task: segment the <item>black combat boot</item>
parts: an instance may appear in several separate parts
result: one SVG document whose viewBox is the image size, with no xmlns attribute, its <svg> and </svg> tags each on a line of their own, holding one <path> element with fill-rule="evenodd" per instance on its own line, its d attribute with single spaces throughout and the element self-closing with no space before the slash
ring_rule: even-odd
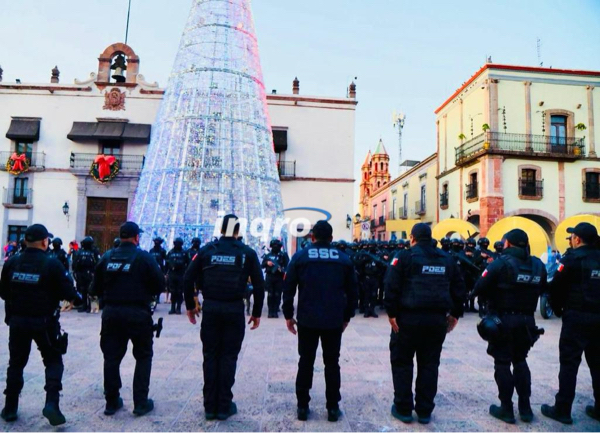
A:
<svg viewBox="0 0 600 433">
<path fill-rule="evenodd" d="M 133 411 L 133 414 L 137 416 L 141 416 L 145 415 L 154 409 L 154 403 L 152 399 L 147 399 L 147 401 L 143 404 L 136 405 Z"/>
<path fill-rule="evenodd" d="M 489 413 L 494 417 L 509 424 L 515 424 L 516 422 L 512 405 L 510 407 L 503 405 L 499 406 L 495 405 L 491 405 L 489 409 Z"/>
<path fill-rule="evenodd" d="M 342 415 L 342 413 L 339 408 L 332 408 L 334 409 L 329 409 L 327 410 L 328 414 L 328 421 L 331 422 L 337 422 L 338 420 Z"/>
<path fill-rule="evenodd" d="M 310 410 L 308 407 L 298 407 L 297 410 L 297 419 L 301 421 L 307 421 Z"/>
<path fill-rule="evenodd" d="M 44 417 L 46 417 L 52 426 L 56 426 L 61 425 L 66 423 L 66 420 L 59 407 L 59 397 L 58 393 L 48 393 L 46 399 L 46 403 L 42 413 Z"/>
<path fill-rule="evenodd" d="M 534 415 L 530 404 L 530 400 L 527 398 L 528 399 L 523 399 L 519 398 L 519 402 L 518 406 L 520 418 L 523 422 L 529 423 L 532 422 Z"/>
<path fill-rule="evenodd" d="M 169 315 L 176 314 L 176 307 L 175 302 L 172 301 L 171 304 L 171 308 L 169 312 L 168 313 Z"/>
<path fill-rule="evenodd" d="M 115 398 L 107 398 L 106 403 L 104 414 L 108 416 L 112 416 L 113 415 L 119 410 L 123 407 L 123 401 L 121 397 L 117 397 Z"/>
<path fill-rule="evenodd" d="M 217 413 L 217 419 L 223 421 L 236 414 L 237 412 L 237 405 L 233 402 L 232 401 L 227 412 L 221 412 Z"/>
<path fill-rule="evenodd" d="M 15 395 L 7 395 L 6 398 L 5 406 L 0 413 L 0 417 L 7 422 L 15 422 L 18 418 L 18 410 L 19 394 Z"/>
<path fill-rule="evenodd" d="M 564 424 L 573 424 L 573 420 L 570 414 L 565 411 L 561 411 L 557 406 L 552 406 L 544 404 L 541 407 L 541 411 L 544 416 L 548 417 Z"/>
<path fill-rule="evenodd" d="M 182 303 L 178 302 L 176 307 L 175 314 L 180 315 L 181 315 L 181 304 Z"/>
</svg>

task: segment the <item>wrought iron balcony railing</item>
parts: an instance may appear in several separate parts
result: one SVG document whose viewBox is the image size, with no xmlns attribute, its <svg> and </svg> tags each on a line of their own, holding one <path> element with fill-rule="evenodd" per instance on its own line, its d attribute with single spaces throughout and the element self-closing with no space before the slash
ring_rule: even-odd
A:
<svg viewBox="0 0 600 433">
<path fill-rule="evenodd" d="M 387 220 L 395 220 L 397 215 L 397 213 L 393 210 L 391 211 L 389 211 L 387 216 Z"/>
<path fill-rule="evenodd" d="M 32 189 L 10 188 L 3 188 L 3 205 L 8 206 L 32 206 Z"/>
<path fill-rule="evenodd" d="M 420 200 L 415 202 L 415 214 L 418 215 L 425 215 L 426 213 L 425 202 Z"/>
<path fill-rule="evenodd" d="M 385 224 L 385 216 L 380 216 L 378 219 L 378 225 L 381 226 Z"/>
<path fill-rule="evenodd" d="M 464 185 L 466 189 L 465 192 L 465 197 L 467 200 L 472 199 L 477 199 L 478 197 L 478 183 L 476 182 L 472 182 L 474 183 Z"/>
<path fill-rule="evenodd" d="M 295 178 L 296 176 L 296 161 L 279 161 L 277 164 L 280 178 Z"/>
<path fill-rule="evenodd" d="M 473 138 L 455 149 L 455 159 L 456 165 L 463 165 L 486 153 L 492 154 L 532 156 L 548 159 L 569 159 L 573 160 L 585 157 L 584 138 L 566 137 L 557 137 L 541 135 L 492 132 L 488 131 Z"/>
<path fill-rule="evenodd" d="M 45 152 L 25 152 L 26 159 L 29 164 L 29 169 L 33 171 L 40 171 L 45 169 Z M 9 151 L 0 152 L 0 170 L 7 171 L 6 165 L 10 157 L 17 152 Z"/>
<path fill-rule="evenodd" d="M 442 192 L 444 193 L 440 193 L 440 206 L 448 206 L 449 202 L 448 201 L 448 192 Z"/>
<path fill-rule="evenodd" d="M 145 163 L 145 156 L 137 155 L 112 155 L 119 161 L 119 171 L 141 171 Z M 73 169 L 89 169 L 97 156 L 97 154 L 79 153 L 75 153 L 71 152 L 70 159 L 70 167 Z"/>
<path fill-rule="evenodd" d="M 534 181 L 530 180 L 520 179 L 519 182 L 520 187 L 519 188 L 520 195 L 526 197 L 543 197 L 543 180 L 539 180 Z"/>
<path fill-rule="evenodd" d="M 399 210 L 399 218 L 402 219 L 407 219 L 407 209 L 404 207 L 400 207 Z"/>
<path fill-rule="evenodd" d="M 600 183 L 596 182 L 583 182 L 583 199 L 586 200 L 600 200 Z"/>
</svg>

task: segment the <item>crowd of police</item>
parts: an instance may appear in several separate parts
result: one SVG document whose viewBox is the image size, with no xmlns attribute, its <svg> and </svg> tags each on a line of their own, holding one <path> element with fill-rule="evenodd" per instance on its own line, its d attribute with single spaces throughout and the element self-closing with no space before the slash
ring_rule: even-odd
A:
<svg viewBox="0 0 600 433">
<path fill-rule="evenodd" d="M 597 229 L 586 222 L 569 229 L 571 247 L 562 258 L 550 283 L 544 264 L 530 254 L 527 233 L 518 229 L 510 230 L 491 252 L 488 239 L 441 239 L 438 246 L 427 224 L 414 225 L 408 241 L 363 241 L 359 243 L 333 242 L 332 226 L 324 220 L 315 223 L 310 238 L 290 260 L 279 240 L 273 240 L 261 260 L 239 235 L 239 221 L 235 215 L 224 216 L 221 237 L 202 246 L 196 237 L 187 251 L 178 237 L 169 253 L 162 246 L 164 241 L 157 236 L 150 252 L 139 249 L 140 228 L 133 222 L 124 223 L 113 248 L 100 257 L 90 237 L 69 263 L 68 256 L 43 225 L 35 224 L 26 229 L 25 250 L 6 261 L 0 280 L 0 297 L 5 300 L 6 322 L 9 326 L 9 366 L 7 371 L 6 402 L 0 415 L 6 422 L 17 420 L 19 396 L 32 341 L 39 347 L 46 370 L 46 404 L 42 412 L 53 426 L 66 422 L 59 406 L 64 355 L 68 344 L 67 335 L 60 329 L 59 301 L 70 301 L 82 311 L 89 311 L 91 300 L 98 299 L 103 310 L 100 345 L 104 358 L 105 415 L 112 415 L 122 408 L 120 366 L 131 340 L 136 364 L 133 381 L 134 414 L 143 415 L 154 409 L 154 402 L 148 398 L 155 331 L 160 336 L 161 322 L 154 324 L 152 314 L 160 296 L 167 288 L 171 298 L 171 314 L 180 314 L 184 302 L 189 321 L 194 324 L 202 311 L 201 332 L 204 380 L 203 396 L 206 420 L 224 420 L 237 412 L 232 389 L 246 325 L 246 308 L 252 330 L 259 328 L 266 289 L 269 319 L 283 312 L 287 329 L 298 337 L 299 360 L 296 387 L 298 420 L 308 420 L 314 361 L 320 341 L 323 351 L 328 419 L 336 422 L 342 414 L 339 407 L 341 382 L 339 359 L 343 332 L 358 310 L 365 318 L 378 317 L 377 308 L 386 311 L 391 329 L 389 350 L 394 389 L 393 416 L 406 423 L 412 422 L 414 410 L 420 423 L 429 423 L 435 404 L 442 345 L 465 311 L 475 311 L 476 298 L 481 318 L 477 331 L 488 344 L 488 353 L 494 360 L 494 376 L 498 387 L 500 404 L 490 406 L 490 415 L 509 423 L 516 423 L 512 397 L 516 390 L 520 420 L 531 423 L 531 373 L 525 359 L 542 332 L 533 317 L 541 294 L 549 294 L 554 313 L 563 319 L 559 348 L 560 356 L 559 388 L 554 406 L 542 405 L 541 413 L 563 423 L 570 424 L 578 368 L 584 353 L 591 372 L 595 403 L 586 408 L 587 415 L 600 421 L 600 253 Z M 413 369 L 416 356 L 417 378 L 413 396 Z M 77 281 L 77 292 L 70 277 L 69 265 Z"/>
</svg>

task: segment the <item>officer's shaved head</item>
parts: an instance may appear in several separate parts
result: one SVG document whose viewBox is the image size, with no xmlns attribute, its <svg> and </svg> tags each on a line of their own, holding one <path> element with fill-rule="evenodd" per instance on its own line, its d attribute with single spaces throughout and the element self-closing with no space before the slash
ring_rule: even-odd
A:
<svg viewBox="0 0 600 433">
<path fill-rule="evenodd" d="M 224 215 L 221 229 L 221 233 L 223 236 L 230 237 L 234 236 L 235 238 L 239 234 L 240 226 L 239 221 L 237 216 L 233 214 L 229 214 L 225 216 Z"/>
</svg>

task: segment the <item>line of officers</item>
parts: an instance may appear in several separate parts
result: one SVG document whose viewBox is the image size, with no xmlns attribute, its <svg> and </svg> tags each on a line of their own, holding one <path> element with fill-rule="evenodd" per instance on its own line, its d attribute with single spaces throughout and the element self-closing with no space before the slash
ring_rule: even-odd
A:
<svg viewBox="0 0 600 433">
<path fill-rule="evenodd" d="M 263 306 L 265 285 L 262 267 L 278 267 L 274 275 L 282 274 L 282 309 L 288 330 L 298 337 L 299 360 L 296 387 L 298 420 L 308 420 L 315 356 L 321 342 L 325 366 L 327 419 L 334 422 L 340 418 L 341 384 L 339 361 L 342 335 L 361 302 L 365 313 L 372 317 L 383 279 L 383 303 L 391 326 L 390 355 L 394 389 L 393 416 L 406 423 L 412 422 L 414 410 L 420 423 L 429 423 L 435 404 L 442 344 L 462 316 L 469 299 L 482 298 L 488 309 L 477 330 L 488 343 L 488 352 L 494 359 L 495 378 L 498 385 L 500 404 L 490 406 L 490 415 L 509 423 L 514 423 L 513 394 L 517 393 L 520 420 L 531 423 L 534 415 L 530 405 L 531 375 L 525 358 L 542 332 L 535 324 L 534 315 L 540 294 L 549 292 L 554 313 L 564 318 L 560 340 L 560 385 L 554 406 L 542 405 L 542 414 L 564 423 L 570 423 L 578 369 L 584 352 L 592 375 L 595 403 L 586 407 L 586 414 L 600 420 L 600 257 L 597 228 L 584 222 L 570 229 L 572 249 L 564 255 L 553 281 L 547 286 L 545 266 L 530 254 L 527 233 L 516 228 L 504 235 L 502 255 L 491 255 L 480 245 L 479 253 L 488 266 L 470 290 L 460 268 L 467 251 L 445 251 L 446 241 L 437 249 L 428 224 L 416 224 L 410 233 L 410 247 L 379 257 L 377 243 L 370 242 L 360 250 L 332 244 L 333 232 L 328 222 L 319 220 L 312 229 L 312 243 L 301 248 L 283 270 L 274 256 L 264 255 L 262 266 L 256 253 L 239 239 L 239 221 L 234 214 L 223 218 L 222 237 L 200 248 L 183 273 L 183 295 L 189 321 L 194 325 L 200 312 L 196 297 L 200 291 L 204 298 L 200 331 L 203 355 L 205 418 L 225 420 L 237 412 L 232 389 L 246 325 L 244 303 L 250 286 L 254 303 L 248 323 L 251 330 L 258 329 Z M 7 421 L 17 420 L 18 403 L 32 340 L 38 345 L 46 368 L 46 403 L 43 413 L 53 426 L 66 422 L 58 406 L 67 340 L 59 325 L 58 302 L 63 299 L 82 302 L 60 261 L 46 254 L 49 233 L 44 226 L 35 223 L 25 231 L 26 251 L 5 263 L 0 280 L 0 297 L 5 300 L 6 322 L 10 327 L 9 342 L 10 358 L 7 372 L 6 401 L 0 416 Z M 153 337 L 152 301 L 165 290 L 164 273 L 153 256 L 139 248 L 140 227 L 129 221 L 120 228 L 120 245 L 106 253 L 98 262 L 89 293 L 104 300 L 100 344 L 104 357 L 105 415 L 112 415 L 123 407 L 119 367 L 131 340 L 136 364 L 133 385 L 134 414 L 143 415 L 153 410 L 154 402 L 148 397 L 151 369 Z M 383 275 L 366 273 L 368 261 L 386 268 Z M 279 308 L 278 288 L 268 310 L 273 316 Z M 413 395 L 413 362 L 417 361 L 416 389 Z"/>
</svg>

